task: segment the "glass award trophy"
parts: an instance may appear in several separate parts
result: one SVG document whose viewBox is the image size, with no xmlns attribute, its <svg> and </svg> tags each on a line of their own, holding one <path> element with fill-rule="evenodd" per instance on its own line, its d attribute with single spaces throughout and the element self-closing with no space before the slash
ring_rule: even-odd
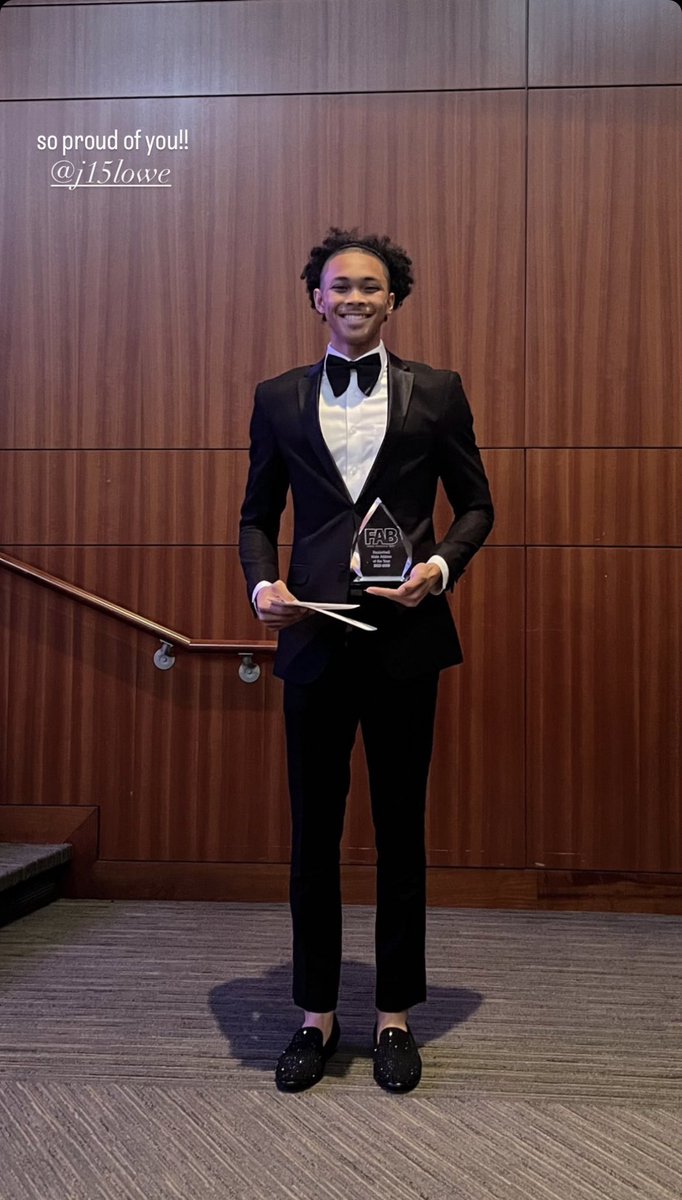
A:
<svg viewBox="0 0 682 1200">
<path fill-rule="evenodd" d="M 412 566 L 412 545 L 381 500 L 376 498 L 358 529 L 351 555 L 351 580 L 353 590 L 375 585 L 387 587 L 398 586 L 407 578 Z"/>
</svg>

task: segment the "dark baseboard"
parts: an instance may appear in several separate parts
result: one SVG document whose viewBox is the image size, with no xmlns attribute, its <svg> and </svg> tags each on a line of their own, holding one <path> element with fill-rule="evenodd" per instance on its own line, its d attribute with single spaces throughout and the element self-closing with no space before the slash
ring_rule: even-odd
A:
<svg viewBox="0 0 682 1200">
<path fill-rule="evenodd" d="M 25 806 L 0 806 L 0 840 L 32 842 L 71 842 L 74 852 L 62 894 L 69 898 L 223 901 L 251 903 L 288 903 L 288 863 L 129 861 L 98 859 L 99 811 L 95 806 Z M 542 910 L 601 911 L 682 914 L 682 873 L 531 868 L 488 868 L 433 866 L 428 869 L 428 901 L 430 906 Z M 375 899 L 375 868 L 371 865 L 357 864 L 342 867 L 343 897 L 347 904 L 373 904 Z"/>
<path fill-rule="evenodd" d="M 431 906 L 586 911 L 601 911 L 682 914 L 682 875 L 645 873 L 522 869 L 491 869 L 436 867 L 428 869 L 428 901 Z M 251 863 L 135 862 L 100 860 L 78 879 L 72 879 L 70 894 L 84 898 L 225 901 L 252 903 L 286 903 L 288 899 L 288 864 Z M 347 904 L 373 904 L 375 899 L 375 868 L 360 865 L 342 867 L 343 899 Z"/>
</svg>

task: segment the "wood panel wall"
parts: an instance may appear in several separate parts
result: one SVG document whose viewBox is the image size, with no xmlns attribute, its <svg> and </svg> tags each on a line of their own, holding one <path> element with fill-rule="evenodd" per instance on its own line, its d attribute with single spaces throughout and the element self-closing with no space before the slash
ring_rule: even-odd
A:
<svg viewBox="0 0 682 1200">
<path fill-rule="evenodd" d="M 386 231 L 410 249 L 418 286 L 388 329 L 387 342 L 398 353 L 462 372 L 496 505 L 496 529 L 452 597 L 466 663 L 443 675 L 430 794 L 428 833 L 432 902 L 680 908 L 682 901 L 681 707 L 682 257 L 681 184 L 682 11 L 669 0 L 285 0 L 214 0 L 210 3 L 53 3 L 11 0 L 0 13 L 1 296 L 0 547 L 194 636 L 264 639 L 247 605 L 236 549 L 253 387 L 258 380 L 320 355 L 325 339 L 298 278 L 309 249 L 330 222 Z M 288 830 L 280 687 L 265 655 L 258 685 L 240 683 L 234 660 L 181 658 L 172 672 L 155 671 L 151 639 L 0 571 L 0 787 L 13 815 L 79 806 L 99 811 L 97 863 L 79 894 L 285 898 Z M 51 167 L 63 157 L 80 166 L 122 157 L 132 165 L 169 169 L 172 186 L 158 189 L 52 188 Z M 373 845 L 360 747 L 344 842 L 349 898 L 370 899 Z M 188 130 L 185 150 L 54 152 L 37 148 L 39 136 L 136 131 L 169 135 Z M 449 519 L 441 496 L 436 519 Z"/>
</svg>

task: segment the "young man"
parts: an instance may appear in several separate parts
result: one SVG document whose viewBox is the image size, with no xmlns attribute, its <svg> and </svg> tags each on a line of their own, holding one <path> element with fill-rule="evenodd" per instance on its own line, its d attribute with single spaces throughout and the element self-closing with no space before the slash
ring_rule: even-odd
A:
<svg viewBox="0 0 682 1200">
<path fill-rule="evenodd" d="M 322 362 L 290 371 L 257 387 L 251 427 L 250 468 L 240 524 L 240 554 L 249 596 L 260 620 L 279 633 L 275 673 L 283 679 L 292 833 L 290 899 L 293 927 L 293 999 L 304 1011 L 303 1024 L 279 1059 L 275 1079 L 280 1090 L 299 1090 L 318 1082 L 340 1039 L 336 1015 L 341 959 L 340 845 L 354 739 L 360 723 L 367 757 L 377 856 L 375 1080 L 389 1091 L 407 1091 L 419 1082 L 422 1063 L 408 1023 L 408 1009 L 425 1000 L 425 801 L 440 669 L 463 662 L 461 648 L 445 595 L 488 536 L 495 518 L 489 488 L 475 440 L 472 415 L 458 374 L 399 359 L 385 350 L 380 330 L 412 290 L 411 259 L 389 239 L 333 228 L 312 252 L 303 272 L 311 303 L 329 327 L 329 345 Z M 376 626 L 376 632 L 362 632 L 327 617 L 286 606 L 290 599 L 345 602 L 351 593 L 351 555 L 359 525 L 379 498 L 412 546 L 413 568 L 398 588 L 368 586 L 352 616 Z M 280 518 L 290 487 L 294 504 L 293 548 L 287 582 L 279 578 L 277 546 Z M 444 538 L 436 544 L 432 516 L 439 477 L 456 515 Z"/>
</svg>

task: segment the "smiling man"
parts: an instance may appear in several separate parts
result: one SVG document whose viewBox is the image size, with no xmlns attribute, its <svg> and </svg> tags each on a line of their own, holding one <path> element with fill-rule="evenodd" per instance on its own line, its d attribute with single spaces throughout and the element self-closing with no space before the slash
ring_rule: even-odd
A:
<svg viewBox="0 0 682 1200">
<path fill-rule="evenodd" d="M 373 1066 L 375 1082 L 389 1091 L 408 1091 L 420 1081 L 421 1060 L 408 1020 L 409 1009 L 426 999 L 425 938 L 425 805 L 440 670 L 464 661 L 446 596 L 491 531 L 495 512 L 475 439 L 472 414 L 457 373 L 402 360 L 386 350 L 381 328 L 412 291 L 411 258 L 388 238 L 331 228 L 321 244 L 313 248 L 303 272 L 311 304 L 329 328 L 329 346 L 320 363 L 295 369 L 257 386 L 251 428 L 250 467 L 240 525 L 240 555 L 249 595 L 259 619 L 279 634 L 274 672 L 283 679 L 292 833 L 290 896 L 293 930 L 293 999 L 303 1010 L 303 1022 L 278 1060 L 275 1079 L 281 1091 L 301 1090 L 318 1082 L 340 1039 L 336 1011 L 340 980 L 342 932 L 339 857 L 353 746 L 359 724 L 366 752 L 377 854 L 376 969 L 376 1022 L 373 1034 Z M 292 599 L 343 603 L 359 593 L 351 574 L 351 557 L 359 526 L 379 497 L 411 545 L 414 564 L 400 587 L 365 586 L 355 616 L 376 628 L 368 633 L 289 605 Z M 290 488 L 294 505 L 293 548 L 287 582 L 279 578 L 278 541 L 280 519 Z M 452 505 L 454 519 L 444 537 L 436 542 L 432 517 L 439 478 Z"/>
</svg>

